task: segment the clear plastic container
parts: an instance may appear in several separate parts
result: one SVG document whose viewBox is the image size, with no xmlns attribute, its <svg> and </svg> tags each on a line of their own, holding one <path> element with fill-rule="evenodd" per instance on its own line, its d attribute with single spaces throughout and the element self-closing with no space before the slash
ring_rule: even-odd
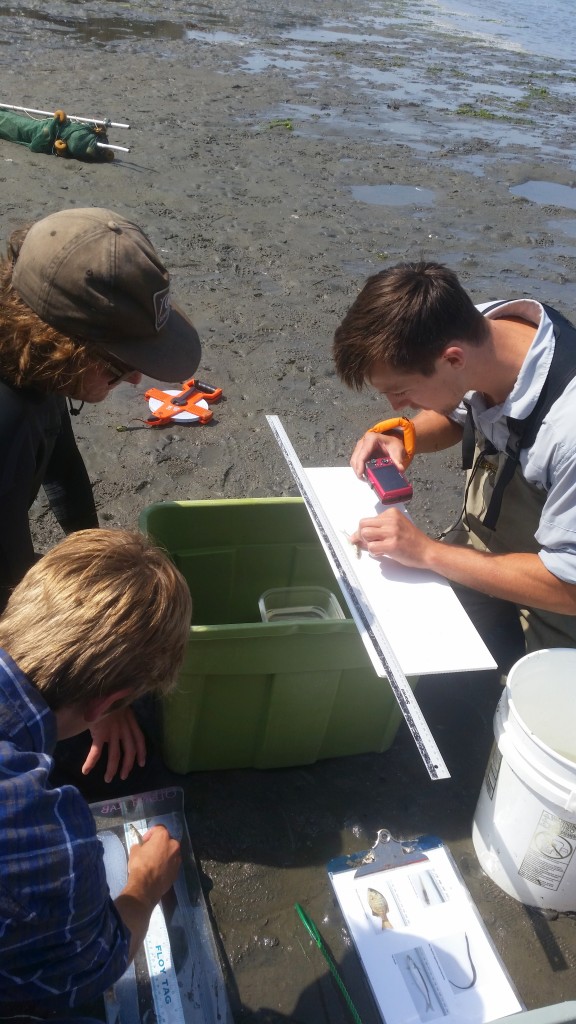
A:
<svg viewBox="0 0 576 1024">
<path fill-rule="evenodd" d="M 314 621 L 330 619 L 345 619 L 345 615 L 338 601 L 333 593 L 326 588 L 313 586 L 276 588 L 266 590 L 259 599 L 260 614 L 263 622 L 273 622 L 289 620 L 308 621 Z"/>
</svg>

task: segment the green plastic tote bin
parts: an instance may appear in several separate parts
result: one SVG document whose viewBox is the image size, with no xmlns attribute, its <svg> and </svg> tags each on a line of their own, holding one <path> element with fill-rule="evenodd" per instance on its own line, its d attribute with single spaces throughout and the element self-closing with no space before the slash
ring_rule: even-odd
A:
<svg viewBox="0 0 576 1024">
<path fill-rule="evenodd" d="M 174 772 L 245 767 L 271 768 L 310 763 L 320 759 L 389 749 L 402 717 L 388 682 L 375 674 L 353 619 L 261 622 L 258 599 L 268 588 L 318 586 L 337 591 L 338 586 L 301 498 L 270 498 L 266 499 L 192 501 L 157 503 L 144 510 L 139 521 L 142 530 L 166 548 L 187 580 L 193 598 L 193 621 L 187 653 L 176 690 L 162 701 L 162 745 L 165 762 Z"/>
</svg>

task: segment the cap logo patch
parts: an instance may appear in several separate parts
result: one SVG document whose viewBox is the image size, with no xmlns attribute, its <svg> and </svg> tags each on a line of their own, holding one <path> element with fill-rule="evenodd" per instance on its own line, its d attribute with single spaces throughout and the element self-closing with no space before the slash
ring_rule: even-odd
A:
<svg viewBox="0 0 576 1024">
<path fill-rule="evenodd" d="M 171 308 L 170 301 L 170 296 L 169 287 L 154 294 L 153 298 L 155 314 L 155 326 L 157 331 L 160 331 L 166 324 L 169 318 Z"/>
</svg>

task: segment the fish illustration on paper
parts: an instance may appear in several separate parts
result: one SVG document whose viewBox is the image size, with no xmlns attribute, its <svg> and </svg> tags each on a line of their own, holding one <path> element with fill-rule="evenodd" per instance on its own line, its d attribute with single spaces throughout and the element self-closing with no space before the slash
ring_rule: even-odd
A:
<svg viewBox="0 0 576 1024">
<path fill-rule="evenodd" d="M 388 918 L 389 908 L 388 902 L 382 893 L 372 888 L 367 888 L 367 894 L 368 904 L 373 916 L 380 918 L 382 925 L 382 929 L 392 929 L 393 927 Z"/>
<path fill-rule="evenodd" d="M 411 955 L 406 956 L 406 964 L 411 974 L 415 984 L 425 1000 L 425 1013 L 433 1009 L 433 1005 L 430 990 L 423 972 Z"/>
</svg>

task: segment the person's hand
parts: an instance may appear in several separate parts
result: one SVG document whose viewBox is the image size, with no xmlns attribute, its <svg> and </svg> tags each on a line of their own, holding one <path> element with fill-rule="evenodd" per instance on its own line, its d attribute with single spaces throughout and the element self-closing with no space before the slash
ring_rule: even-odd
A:
<svg viewBox="0 0 576 1024">
<path fill-rule="evenodd" d="M 408 456 L 404 447 L 403 438 L 392 434 L 383 434 L 371 431 L 367 431 L 356 444 L 350 460 L 350 464 L 357 476 L 363 479 L 366 462 L 372 458 L 389 457 L 401 471 L 405 469 L 409 462 Z"/>
<path fill-rule="evenodd" d="M 153 906 L 157 904 L 175 882 L 180 868 L 181 860 L 180 843 L 171 837 L 164 825 L 155 825 L 143 835 L 141 844 L 136 843 L 131 846 L 128 865 L 128 888 L 144 897 Z"/>
<path fill-rule="evenodd" d="M 378 556 L 386 555 L 406 566 L 417 568 L 426 567 L 427 556 L 431 546 L 438 542 L 432 540 L 411 522 L 399 509 L 391 508 L 375 517 L 361 519 L 357 530 L 350 538 L 350 542 L 368 551 L 371 555 Z"/>
<path fill-rule="evenodd" d="M 154 908 L 175 882 L 181 865 L 181 854 L 180 843 L 171 837 L 164 825 L 158 825 L 153 827 L 144 834 L 142 843 L 134 843 L 130 849 L 128 865 L 128 877 L 126 885 L 114 902 L 117 910 L 130 933 L 130 940 L 128 962 L 132 962 L 136 952 L 144 940 Z"/>
<path fill-rule="evenodd" d="M 104 746 L 108 745 L 107 767 L 104 778 L 106 783 L 110 783 L 120 768 L 120 778 L 125 781 L 136 762 L 142 768 L 146 763 L 146 740 L 131 708 L 127 707 L 110 713 L 91 726 L 92 744 L 82 768 L 82 772 L 85 776 L 93 769 L 102 755 Z"/>
</svg>

